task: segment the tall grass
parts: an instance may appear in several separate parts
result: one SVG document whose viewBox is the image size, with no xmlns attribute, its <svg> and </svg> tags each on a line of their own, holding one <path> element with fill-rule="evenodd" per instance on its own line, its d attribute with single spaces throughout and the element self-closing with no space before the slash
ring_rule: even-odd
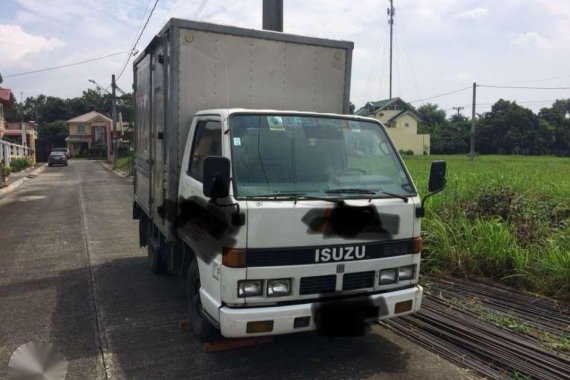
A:
<svg viewBox="0 0 570 380">
<path fill-rule="evenodd" d="M 570 301 L 570 159 L 549 157 L 495 156 L 479 156 L 472 163 L 467 157 L 459 156 L 404 157 L 420 192 L 425 192 L 431 160 L 443 159 L 448 162 L 447 186 L 444 192 L 427 201 L 427 212 L 422 227 L 426 242 L 424 273 L 446 273 L 481 276 L 501 281 L 509 285 Z"/>
</svg>

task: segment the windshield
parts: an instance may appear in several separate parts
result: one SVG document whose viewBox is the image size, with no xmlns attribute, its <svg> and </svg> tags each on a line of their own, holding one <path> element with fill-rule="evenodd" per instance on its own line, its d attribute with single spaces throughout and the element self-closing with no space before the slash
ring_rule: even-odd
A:
<svg viewBox="0 0 570 380">
<path fill-rule="evenodd" d="M 398 157 L 382 128 L 376 123 L 365 121 L 350 120 L 342 118 L 299 115 L 236 114 L 230 118 L 231 141 L 234 175 L 234 193 L 236 197 L 250 197 L 282 194 L 335 197 L 375 196 L 383 197 L 388 194 L 401 196 L 415 196 L 415 190 Z"/>
</svg>

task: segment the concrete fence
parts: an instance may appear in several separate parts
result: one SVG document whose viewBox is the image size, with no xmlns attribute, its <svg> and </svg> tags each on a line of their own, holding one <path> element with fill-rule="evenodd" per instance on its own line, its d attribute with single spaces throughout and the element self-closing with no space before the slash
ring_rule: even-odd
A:
<svg viewBox="0 0 570 380">
<path fill-rule="evenodd" d="M 4 159 L 4 165 L 9 167 L 11 159 L 20 158 L 29 158 L 33 159 L 33 149 L 25 146 L 12 143 L 6 141 L 0 140 L 0 159 Z"/>
</svg>

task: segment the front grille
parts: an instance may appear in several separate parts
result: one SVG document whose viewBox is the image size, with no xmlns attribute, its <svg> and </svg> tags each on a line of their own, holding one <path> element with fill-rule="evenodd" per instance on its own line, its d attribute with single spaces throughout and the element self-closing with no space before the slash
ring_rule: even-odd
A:
<svg viewBox="0 0 570 380">
<path fill-rule="evenodd" d="M 384 256 L 387 257 L 402 255 L 411 254 L 412 252 L 412 247 L 413 243 L 410 241 L 400 241 L 398 242 L 391 242 L 384 245 Z"/>
<path fill-rule="evenodd" d="M 336 284 L 336 275 L 324 275 L 326 276 L 305 277 L 301 278 L 300 285 L 300 295 L 314 294 L 334 292 Z"/>
<path fill-rule="evenodd" d="M 367 271 L 369 272 L 348 273 L 343 276 L 343 290 L 350 290 L 366 288 L 370 288 L 374 286 L 375 271 Z"/>
</svg>

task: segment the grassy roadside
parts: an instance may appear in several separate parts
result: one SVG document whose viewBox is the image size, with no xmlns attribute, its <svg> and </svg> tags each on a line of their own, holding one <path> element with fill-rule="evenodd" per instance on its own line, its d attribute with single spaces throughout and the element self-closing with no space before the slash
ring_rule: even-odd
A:
<svg viewBox="0 0 570 380">
<path fill-rule="evenodd" d="M 129 166 L 131 161 L 131 157 L 129 156 L 125 156 L 127 157 L 121 157 L 117 159 L 117 161 L 116 165 L 117 169 L 121 169 L 123 170 L 128 169 Z"/>
<path fill-rule="evenodd" d="M 430 274 L 476 275 L 500 281 L 508 285 L 569 301 L 570 297 L 570 159 L 549 157 L 493 156 L 478 156 L 474 162 L 463 156 L 406 156 L 405 161 L 421 193 L 426 192 L 430 161 L 441 158 L 448 162 L 448 179 L 446 191 L 428 200 L 426 218 L 421 222 L 426 244 L 426 258 L 422 272 Z"/>
</svg>

